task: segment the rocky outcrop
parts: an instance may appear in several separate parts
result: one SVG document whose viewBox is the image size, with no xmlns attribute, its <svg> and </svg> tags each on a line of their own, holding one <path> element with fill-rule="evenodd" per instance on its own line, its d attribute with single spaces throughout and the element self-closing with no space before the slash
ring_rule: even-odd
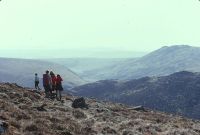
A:
<svg viewBox="0 0 200 135">
<path fill-rule="evenodd" d="M 145 108 L 145 111 L 139 109 L 138 110 L 133 107 L 109 102 L 99 101 L 93 99 L 85 98 L 85 102 L 89 105 L 89 109 L 75 109 L 71 107 L 72 103 L 71 99 L 75 99 L 79 97 L 71 97 L 63 98 L 62 102 L 56 100 L 48 99 L 44 98 L 43 91 L 39 94 L 30 90 L 19 87 L 14 84 L 0 84 L 0 120 L 1 120 L 7 123 L 7 128 L 5 131 L 4 135 L 94 135 L 98 134 L 105 135 L 150 135 L 173 135 L 177 134 L 198 135 L 200 134 L 200 121 L 196 121 L 188 119 L 178 116 L 171 115 L 160 112 L 153 111 Z M 46 110 L 44 111 L 38 110 L 38 107 Z"/>
</svg>

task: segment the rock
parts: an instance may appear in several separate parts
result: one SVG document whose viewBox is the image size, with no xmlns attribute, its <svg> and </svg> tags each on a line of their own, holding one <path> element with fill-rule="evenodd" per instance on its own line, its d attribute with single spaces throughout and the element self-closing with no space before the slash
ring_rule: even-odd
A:
<svg viewBox="0 0 200 135">
<path fill-rule="evenodd" d="M 9 99 L 9 96 L 8 95 L 4 93 L 0 93 L 0 98 L 3 99 Z"/>
<path fill-rule="evenodd" d="M 25 131 L 31 131 L 29 132 L 33 131 L 37 131 L 38 129 L 39 128 L 35 125 L 31 124 L 31 125 L 26 126 Z"/>
<path fill-rule="evenodd" d="M 142 106 L 137 106 L 133 108 L 129 108 L 129 110 L 131 110 L 142 111 L 147 112 L 147 110 Z"/>
<path fill-rule="evenodd" d="M 100 113 L 104 112 L 106 110 L 102 109 L 96 109 L 97 112 Z"/>
<path fill-rule="evenodd" d="M 88 109 L 88 106 L 85 102 L 85 100 L 82 96 L 81 98 L 75 99 L 72 104 L 72 107 L 75 108 L 83 108 L 81 109 L 85 108 Z"/>
<path fill-rule="evenodd" d="M 105 134 L 117 134 L 117 132 L 113 129 L 109 127 L 105 127 L 105 129 L 104 127 L 102 133 Z"/>
<path fill-rule="evenodd" d="M 47 111 L 44 107 L 48 105 L 46 104 L 42 104 L 42 105 L 38 107 L 34 107 L 39 111 Z"/>
<path fill-rule="evenodd" d="M 67 96 L 66 95 L 65 100 L 69 100 L 73 102 L 73 99 L 71 97 Z"/>
<path fill-rule="evenodd" d="M 127 131 L 124 131 L 122 135 L 133 135 L 135 134 L 131 132 L 133 131 L 125 130 Z"/>
<path fill-rule="evenodd" d="M 73 135 L 68 131 L 64 131 L 59 134 L 61 135 Z"/>
</svg>

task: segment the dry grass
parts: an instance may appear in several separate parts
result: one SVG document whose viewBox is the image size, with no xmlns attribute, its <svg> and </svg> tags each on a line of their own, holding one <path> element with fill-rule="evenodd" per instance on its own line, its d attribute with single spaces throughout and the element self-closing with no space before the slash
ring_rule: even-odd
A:
<svg viewBox="0 0 200 135">
<path fill-rule="evenodd" d="M 98 102 L 93 99 L 86 99 L 86 102 L 90 105 L 89 109 L 85 110 L 81 109 L 73 109 L 71 105 L 73 97 L 68 96 L 64 98 L 64 102 L 60 102 L 56 100 L 45 99 L 42 94 L 35 93 L 22 88 L 17 86 L 13 84 L 0 84 L 0 120 L 6 121 L 9 126 L 5 135 L 92 135 L 101 134 L 110 135 L 135 135 L 133 134 L 142 135 L 174 135 L 178 134 L 195 135 L 200 135 L 200 122 L 187 119 L 181 117 L 168 115 L 160 112 L 146 111 L 148 112 L 141 112 L 130 110 L 126 106 L 119 104 L 115 104 L 107 102 Z M 38 107 L 43 107 L 44 109 L 38 110 Z"/>
</svg>

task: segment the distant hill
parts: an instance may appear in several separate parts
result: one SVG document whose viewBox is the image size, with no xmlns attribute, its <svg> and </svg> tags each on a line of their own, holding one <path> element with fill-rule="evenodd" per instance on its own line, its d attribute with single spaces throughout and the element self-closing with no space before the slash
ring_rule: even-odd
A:
<svg viewBox="0 0 200 135">
<path fill-rule="evenodd" d="M 108 64 L 101 64 L 101 62 L 98 64 L 95 63 L 96 68 L 87 68 L 91 66 L 88 64 L 89 65 L 79 66 L 86 70 L 82 73 L 79 75 L 85 78 L 91 78 L 95 80 L 113 79 L 126 80 L 144 77 L 147 76 L 152 76 L 169 75 L 169 74 L 185 70 L 188 71 L 196 72 L 200 72 L 200 48 L 198 47 L 193 47 L 185 45 L 175 45 L 177 46 L 172 46 L 168 47 L 168 46 L 163 47 L 144 56 L 139 58 L 128 59 L 124 59 L 119 61 L 112 62 L 112 60 L 110 61 L 106 61 L 104 62 Z M 72 66 L 70 69 L 72 70 L 77 69 Z M 79 65 L 79 63 L 76 64 Z M 82 65 L 81 62 L 80 65 Z"/>
<path fill-rule="evenodd" d="M 86 82 L 82 79 L 76 74 L 64 66 L 58 64 L 47 62 L 37 60 L 23 59 L 18 59 L 4 58 L 0 58 L 0 82 L 14 82 L 19 84 L 20 85 L 28 87 L 33 87 L 34 85 L 34 74 L 37 73 L 38 73 L 39 77 L 42 78 L 42 76 L 47 69 L 52 70 L 56 73 L 61 75 L 62 76 L 64 80 L 63 84 L 67 87 L 72 87 L 80 85 L 85 83 Z M 42 85 L 42 79 L 40 82 L 40 85 Z"/>
<path fill-rule="evenodd" d="M 91 97 L 95 97 L 99 99 L 107 100 L 117 102 L 124 103 L 130 105 L 142 105 L 149 108 L 171 113 L 183 115 L 188 117 L 200 119 L 200 73 L 195 73 L 183 71 L 182 72 L 178 72 L 168 76 L 156 77 L 145 77 L 140 79 L 136 79 L 122 82 L 123 81 L 109 80 L 104 80 L 89 84 L 84 85 L 73 89 L 74 93 L 78 95 Z"/>
<path fill-rule="evenodd" d="M 188 119 L 180 116 L 175 116 L 173 115 L 151 110 L 146 108 L 142 108 L 136 109 L 139 107 L 128 106 L 121 104 L 114 103 L 95 100 L 96 99 L 84 98 L 89 107 L 88 109 L 74 108 L 72 107 L 72 103 L 75 97 L 70 95 L 62 97 L 62 102 L 53 99 L 51 100 L 46 99 L 43 92 L 35 92 L 30 89 L 28 90 L 16 85 L 12 84 L 5 83 L 0 83 L 0 134 L 3 135 L 199 135 L 200 131 L 200 121 Z"/>
<path fill-rule="evenodd" d="M 45 59 L 45 61 L 47 61 L 59 64 L 67 67 L 75 72 L 85 79 L 92 81 L 97 80 L 99 79 L 94 77 L 93 78 L 93 74 L 97 73 L 97 72 L 101 73 L 104 69 L 106 67 L 105 71 L 106 69 L 107 71 L 107 67 L 109 67 L 113 65 L 115 65 L 128 59 L 126 58 L 58 58 L 56 59 Z"/>
</svg>

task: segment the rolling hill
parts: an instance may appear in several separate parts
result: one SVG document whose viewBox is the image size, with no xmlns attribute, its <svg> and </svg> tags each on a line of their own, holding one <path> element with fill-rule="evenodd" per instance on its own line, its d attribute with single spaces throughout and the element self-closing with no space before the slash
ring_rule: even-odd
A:
<svg viewBox="0 0 200 135">
<path fill-rule="evenodd" d="M 183 115 L 191 118 L 195 118 L 200 119 L 200 78 L 200 73 L 195 73 L 184 71 L 172 74 L 168 76 L 154 77 L 147 77 L 126 81 L 108 80 L 104 80 L 93 83 L 88 84 L 74 88 L 73 91 L 75 94 L 82 96 L 94 97 L 102 100 L 106 100 L 116 102 L 118 102 L 130 105 L 142 105 L 149 108 L 171 113 Z"/>
<path fill-rule="evenodd" d="M 200 48 L 198 47 L 193 47 L 185 45 L 178 45 L 176 46 L 172 46 L 168 47 L 168 46 L 163 47 L 144 56 L 140 58 L 136 59 L 131 59 L 120 62 L 114 65 L 102 68 L 95 71 L 86 72 L 85 74 L 87 74 L 93 77 L 93 78 L 102 79 L 113 79 L 126 80 L 144 77 L 147 76 L 152 76 L 169 75 L 169 74 L 181 71 L 185 71 L 200 72 Z"/>
<path fill-rule="evenodd" d="M 67 67 L 78 74 L 85 79 L 91 81 L 95 81 L 99 79 L 94 77 L 93 76 L 94 73 L 89 73 L 92 72 L 103 72 L 101 71 L 105 68 L 103 67 L 108 67 L 112 65 L 116 65 L 116 64 L 128 59 L 124 58 L 58 58 L 56 59 L 44 59 L 44 61 L 47 61 L 59 64 Z"/>
<path fill-rule="evenodd" d="M 27 87 L 33 87 L 34 85 L 34 74 L 37 73 L 41 79 L 43 73 L 48 69 L 49 70 L 51 70 L 58 74 L 59 74 L 63 77 L 64 81 L 63 84 L 67 87 L 72 87 L 80 85 L 85 83 L 86 82 L 82 79 L 76 74 L 64 66 L 58 64 L 47 62 L 42 61 L 38 60 L 24 59 L 18 59 L 4 58 L 0 58 L 0 82 L 14 82 L 20 85 Z M 42 85 L 42 80 L 39 82 L 41 82 L 40 85 Z"/>
</svg>

